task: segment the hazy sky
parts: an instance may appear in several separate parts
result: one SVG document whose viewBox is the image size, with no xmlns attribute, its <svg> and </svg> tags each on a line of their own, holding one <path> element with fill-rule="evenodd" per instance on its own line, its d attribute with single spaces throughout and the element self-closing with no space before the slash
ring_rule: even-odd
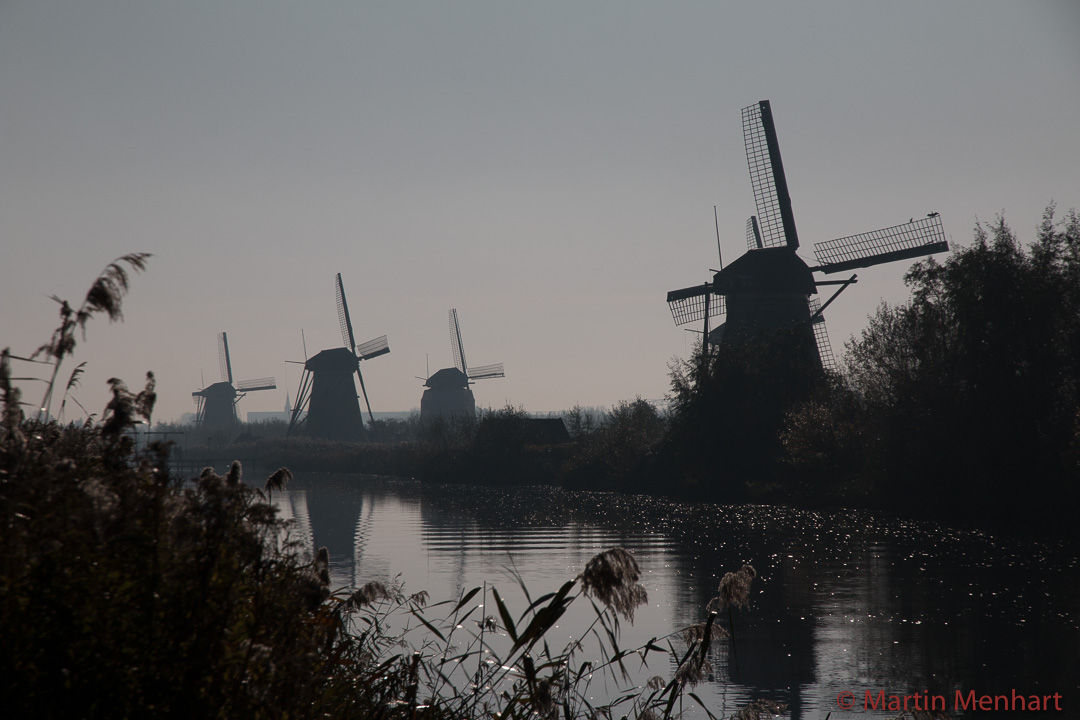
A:
<svg viewBox="0 0 1080 720">
<path fill-rule="evenodd" d="M 375 411 L 418 408 L 425 372 L 452 365 L 446 311 L 457 307 L 469 364 L 505 363 L 507 376 L 476 385 L 478 406 L 519 405 L 537 411 L 665 396 L 670 358 L 689 353 L 693 337 L 671 321 L 665 291 L 706 281 L 718 263 L 712 205 L 718 210 L 725 263 L 744 252 L 744 222 L 755 210 L 743 147 L 740 108 L 770 98 L 805 258 L 814 242 L 883 227 L 937 210 L 952 242 L 968 244 L 974 222 L 1002 212 L 1026 241 L 1052 198 L 1063 209 L 1080 205 L 1080 2 L 938 2 L 448 3 L 92 0 L 0 2 L 0 345 L 25 355 L 47 340 L 57 318 L 52 293 L 79 303 L 99 269 L 115 257 L 135 250 L 154 253 L 147 273 L 134 278 L 122 325 L 95 319 L 62 377 L 81 360 L 90 362 L 78 401 L 100 415 L 107 398 L 105 379 L 116 375 L 139 387 L 146 369 L 159 377 L 159 419 L 194 410 L 190 392 L 219 379 L 215 334 L 227 330 L 237 380 L 275 375 L 280 389 L 250 394 L 240 411 L 280 409 L 299 383 L 303 328 L 309 353 L 340 345 L 332 276 L 342 272 L 358 339 L 388 334 L 392 352 L 362 365 Z M 836 352 L 883 300 L 904 302 L 903 263 L 866 269 L 825 315 Z M 29 401 L 41 399 L 42 383 L 24 383 Z M 17 363 L 16 375 L 44 372 Z"/>
</svg>

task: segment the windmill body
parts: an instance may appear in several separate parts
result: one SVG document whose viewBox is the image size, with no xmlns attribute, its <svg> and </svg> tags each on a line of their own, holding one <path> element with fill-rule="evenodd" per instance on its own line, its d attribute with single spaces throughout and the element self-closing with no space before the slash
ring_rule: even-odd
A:
<svg viewBox="0 0 1080 720">
<path fill-rule="evenodd" d="M 311 436 L 336 440 L 361 441 L 366 437 L 359 400 L 354 381 L 357 370 L 358 359 L 347 347 L 323 350 L 306 361 L 304 370 L 311 374 L 311 385 L 304 433 Z"/>
<path fill-rule="evenodd" d="M 227 334 L 223 332 L 218 335 L 219 358 L 222 380 L 192 393 L 197 408 L 196 419 L 196 426 L 215 431 L 226 431 L 235 429 L 238 424 L 236 405 L 240 398 L 250 392 L 276 388 L 275 378 L 271 377 L 234 383 L 228 345 Z"/>
<path fill-rule="evenodd" d="M 340 272 L 335 277 L 335 288 L 339 320 L 344 346 L 322 351 L 306 360 L 296 401 L 287 435 L 302 434 L 336 440 L 359 441 L 366 439 L 362 412 L 354 378 L 359 382 L 369 417 L 373 422 L 373 416 L 360 366 L 360 362 L 391 352 L 385 335 L 358 345 L 355 341 L 351 320 Z"/>
<path fill-rule="evenodd" d="M 230 382 L 217 382 L 200 391 L 203 403 L 201 415 L 197 414 L 197 424 L 208 428 L 219 429 L 236 427 L 238 420 L 235 406 L 238 393 Z"/>
<path fill-rule="evenodd" d="M 806 263 L 797 255 L 786 248 L 766 248 L 746 253 L 713 277 L 714 294 L 723 295 L 726 301 L 726 321 L 723 326 L 723 339 L 728 342 L 742 342 L 764 337 L 770 337 L 782 332 L 794 332 L 797 336 L 796 348 L 812 362 L 821 363 L 812 327 L 810 306 L 806 297 L 816 292 L 813 275 Z"/>
<path fill-rule="evenodd" d="M 468 368 L 461 337 L 460 325 L 456 309 L 450 309 L 449 316 L 451 347 L 456 367 L 440 369 L 425 381 L 425 390 L 421 399 L 421 420 L 430 420 L 441 417 L 457 416 L 462 417 L 474 417 L 476 412 L 475 396 L 469 386 L 476 380 L 505 377 L 503 363 Z"/>
<path fill-rule="evenodd" d="M 835 369 L 822 312 L 845 288 L 858 280 L 854 274 L 845 280 L 816 279 L 815 273 L 828 274 L 924 256 L 949 249 L 938 213 L 884 229 L 814 244 L 814 253 L 818 264 L 812 267 L 797 254 L 799 242 L 770 105 L 766 99 L 741 111 L 748 164 L 758 214 L 747 221 L 747 253 L 714 274 L 710 282 L 669 292 L 667 299 L 676 324 L 701 323 L 707 345 L 768 341 L 782 334 L 793 335 L 796 342 L 784 344 L 817 368 Z M 823 305 L 815 296 L 825 286 L 838 286 L 835 292 Z M 710 331 L 709 324 L 715 318 L 721 323 Z"/>
</svg>

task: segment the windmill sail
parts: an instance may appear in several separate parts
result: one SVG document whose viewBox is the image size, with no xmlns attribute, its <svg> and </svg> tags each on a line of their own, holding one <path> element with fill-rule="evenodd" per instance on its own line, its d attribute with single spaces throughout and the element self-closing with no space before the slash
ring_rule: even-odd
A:
<svg viewBox="0 0 1080 720">
<path fill-rule="evenodd" d="M 340 326 L 345 346 L 352 352 L 356 352 L 356 344 L 341 275 L 337 273 L 335 277 L 335 292 Z M 373 415 L 366 390 L 366 386 L 359 365 L 359 361 L 363 357 L 358 357 L 355 371 L 360 384 L 370 421 L 374 422 Z M 387 344 L 385 352 L 390 352 Z M 384 354 L 380 352 L 375 354 Z"/>
<path fill-rule="evenodd" d="M 356 347 L 356 352 L 360 360 L 367 360 L 390 352 L 387 337 L 388 336 L 384 335 L 377 338 L 373 339 L 361 344 Z"/>
<path fill-rule="evenodd" d="M 821 303 L 819 299 L 811 297 L 808 301 L 818 353 L 823 368 L 832 372 L 837 372 L 837 365 L 821 310 Z"/>
<path fill-rule="evenodd" d="M 342 282 L 341 274 L 337 273 L 335 277 L 335 290 L 337 307 L 340 327 L 344 345 L 351 350 L 355 349 L 356 345 Z"/>
<path fill-rule="evenodd" d="M 763 249 L 763 244 L 756 216 L 752 216 L 747 220 L 746 229 L 747 250 Z"/>
<path fill-rule="evenodd" d="M 233 380 L 226 332 L 221 332 L 218 336 L 219 364 L 222 382 L 232 383 Z"/>
<path fill-rule="evenodd" d="M 474 380 L 505 377 L 503 362 L 494 364 L 476 367 L 469 370 L 467 376 L 470 380 Z"/>
<path fill-rule="evenodd" d="M 796 250 L 799 245 L 785 175 L 769 101 L 765 100 L 742 110 L 743 131 L 749 170 L 753 189 L 762 244 L 766 247 L 776 247 L 787 246 Z"/>
<path fill-rule="evenodd" d="M 458 370 L 467 375 L 467 366 L 462 343 L 460 327 L 456 309 L 449 310 L 449 323 L 451 339 L 451 343 L 455 366 Z"/>
<path fill-rule="evenodd" d="M 704 321 L 707 304 L 710 318 L 716 317 L 726 314 L 726 304 L 724 296 L 713 293 L 713 297 L 706 304 L 706 295 L 713 291 L 713 286 L 710 282 L 700 285 L 668 292 L 667 301 L 676 325 L 682 325 L 694 322 Z"/>
<path fill-rule="evenodd" d="M 828 274 L 855 268 L 865 267 L 947 251 L 948 247 L 940 217 L 937 213 L 931 213 L 926 217 L 896 226 L 814 244 L 814 256 L 821 265 L 813 270 Z"/>
<path fill-rule="evenodd" d="M 276 389 L 276 382 L 274 377 L 268 377 L 251 380 L 236 382 L 235 387 L 238 392 L 251 392 L 261 390 Z"/>
</svg>

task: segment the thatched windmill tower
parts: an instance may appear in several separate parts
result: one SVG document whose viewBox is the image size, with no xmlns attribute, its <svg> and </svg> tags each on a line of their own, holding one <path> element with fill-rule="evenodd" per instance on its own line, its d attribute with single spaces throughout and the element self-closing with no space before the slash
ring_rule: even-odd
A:
<svg viewBox="0 0 1080 720">
<path fill-rule="evenodd" d="M 472 368 L 468 367 L 462 341 L 459 321 L 456 309 L 450 309 L 449 316 L 451 346 L 455 364 L 454 368 L 444 368 L 429 376 L 425 382 L 426 389 L 421 397 L 421 420 L 428 420 L 436 417 L 453 415 L 471 417 L 475 415 L 475 398 L 469 385 L 478 380 L 505 377 L 503 364 L 499 363 Z"/>
<path fill-rule="evenodd" d="M 370 420 L 374 420 L 359 362 L 389 353 L 390 349 L 385 335 L 359 345 L 355 343 L 351 319 L 340 273 L 334 278 L 339 322 L 345 347 L 324 350 L 306 360 L 288 433 L 290 435 L 301 433 L 312 436 L 338 440 L 361 441 L 366 437 L 354 376 L 359 382 Z"/>
<path fill-rule="evenodd" d="M 218 336 L 219 364 L 222 380 L 192 393 L 196 403 L 196 426 L 214 430 L 230 430 L 236 428 L 238 421 L 236 406 L 239 400 L 250 392 L 276 388 L 275 379 L 270 377 L 238 382 L 234 384 L 233 379 L 231 361 L 226 332 L 221 332 Z"/>
</svg>

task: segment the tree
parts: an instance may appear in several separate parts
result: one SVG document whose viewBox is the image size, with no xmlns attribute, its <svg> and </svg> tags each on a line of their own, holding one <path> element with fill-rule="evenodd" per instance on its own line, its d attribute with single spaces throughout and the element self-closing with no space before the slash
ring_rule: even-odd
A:
<svg viewBox="0 0 1080 720">
<path fill-rule="evenodd" d="M 1080 220 L 1074 210 L 1055 222 L 1053 204 L 1045 212 L 1035 241 L 1026 251 L 1001 216 L 989 225 L 976 224 L 974 243 L 957 251 L 942 264 L 931 259 L 914 265 L 904 279 L 913 292 L 908 303 L 896 306 L 882 305 L 860 337 L 847 343 L 845 383 L 857 402 L 833 406 L 818 420 L 831 428 L 857 427 L 862 435 L 860 467 L 835 467 L 843 473 L 866 473 L 876 479 L 879 496 L 892 507 L 936 509 L 948 513 L 975 513 L 986 519 L 1010 522 L 1020 516 L 1035 519 L 1076 500 L 1077 471 L 1066 461 L 1076 442 L 1076 425 L 1080 404 Z M 788 446 L 799 450 L 804 464 L 814 443 L 793 430 L 789 423 Z"/>
</svg>

